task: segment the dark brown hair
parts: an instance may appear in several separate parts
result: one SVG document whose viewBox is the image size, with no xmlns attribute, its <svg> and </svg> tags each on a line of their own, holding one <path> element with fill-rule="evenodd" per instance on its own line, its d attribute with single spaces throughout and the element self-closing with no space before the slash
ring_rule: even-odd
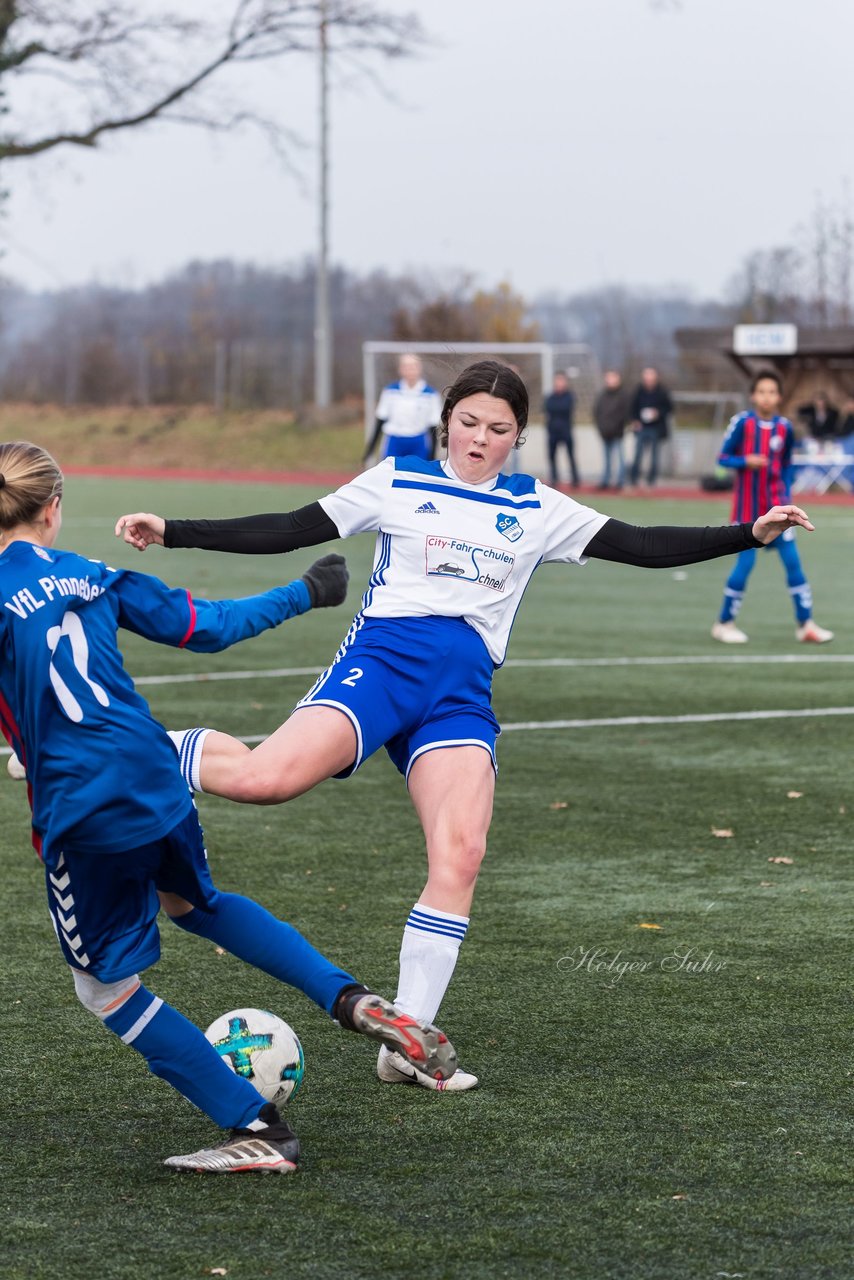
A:
<svg viewBox="0 0 854 1280">
<path fill-rule="evenodd" d="M 769 369 L 755 373 L 750 385 L 750 394 L 752 395 L 761 381 L 770 380 L 776 384 L 779 393 L 783 395 L 783 386 L 781 377 L 775 370 Z"/>
<path fill-rule="evenodd" d="M 492 360 L 484 360 L 469 365 L 460 373 L 452 385 L 446 389 L 441 418 L 442 424 L 439 435 L 441 446 L 448 446 L 448 427 L 451 414 L 456 404 L 467 397 L 481 393 L 485 393 L 505 401 L 511 409 L 518 428 L 515 448 L 520 446 L 520 435 L 528 422 L 529 398 L 525 385 L 518 373 L 508 365 Z"/>
</svg>

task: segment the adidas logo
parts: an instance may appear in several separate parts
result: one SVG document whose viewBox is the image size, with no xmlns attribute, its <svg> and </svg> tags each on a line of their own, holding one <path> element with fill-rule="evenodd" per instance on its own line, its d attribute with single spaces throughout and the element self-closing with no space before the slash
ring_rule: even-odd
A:
<svg viewBox="0 0 854 1280">
<path fill-rule="evenodd" d="M 438 510 L 432 502 L 428 501 L 416 509 L 415 514 L 440 514 Z"/>
</svg>

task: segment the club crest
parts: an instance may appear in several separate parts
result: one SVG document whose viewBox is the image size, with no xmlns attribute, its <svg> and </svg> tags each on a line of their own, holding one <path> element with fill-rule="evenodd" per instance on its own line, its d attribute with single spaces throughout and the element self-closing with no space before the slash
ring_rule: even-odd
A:
<svg viewBox="0 0 854 1280">
<path fill-rule="evenodd" d="M 518 519 L 515 516 L 501 513 L 497 516 L 496 525 L 497 531 L 512 542 L 516 541 L 523 535 L 524 530 Z"/>
</svg>

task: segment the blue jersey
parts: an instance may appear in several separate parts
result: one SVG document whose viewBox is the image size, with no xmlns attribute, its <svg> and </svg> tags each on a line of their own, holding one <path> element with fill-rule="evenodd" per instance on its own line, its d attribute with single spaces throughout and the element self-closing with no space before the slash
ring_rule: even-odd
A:
<svg viewBox="0 0 854 1280">
<path fill-rule="evenodd" d="M 73 553 L 20 541 L 9 544 L 0 557 L 0 729 L 26 767 L 33 815 L 34 846 L 52 868 L 65 847 L 101 851 L 125 851 L 162 838 L 182 820 L 192 804 L 171 741 L 139 695 L 124 668 L 116 637 L 119 626 L 161 643 L 214 653 L 311 608 L 307 587 L 301 580 L 257 596 L 234 601 L 202 602 L 147 575 L 113 568 Z"/>
</svg>

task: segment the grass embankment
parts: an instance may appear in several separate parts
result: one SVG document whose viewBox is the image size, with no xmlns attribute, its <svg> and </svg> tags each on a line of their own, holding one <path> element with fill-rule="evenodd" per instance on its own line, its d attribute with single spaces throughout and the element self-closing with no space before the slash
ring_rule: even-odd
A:
<svg viewBox="0 0 854 1280">
<path fill-rule="evenodd" d="M 63 467 L 93 466 L 233 469 L 267 471 L 356 471 L 363 448 L 363 428 L 359 407 L 337 407 L 323 423 L 278 410 L 214 412 L 209 406 L 100 407 L 15 404 L 0 405 L 0 439 L 30 439 L 51 451 Z"/>
</svg>

